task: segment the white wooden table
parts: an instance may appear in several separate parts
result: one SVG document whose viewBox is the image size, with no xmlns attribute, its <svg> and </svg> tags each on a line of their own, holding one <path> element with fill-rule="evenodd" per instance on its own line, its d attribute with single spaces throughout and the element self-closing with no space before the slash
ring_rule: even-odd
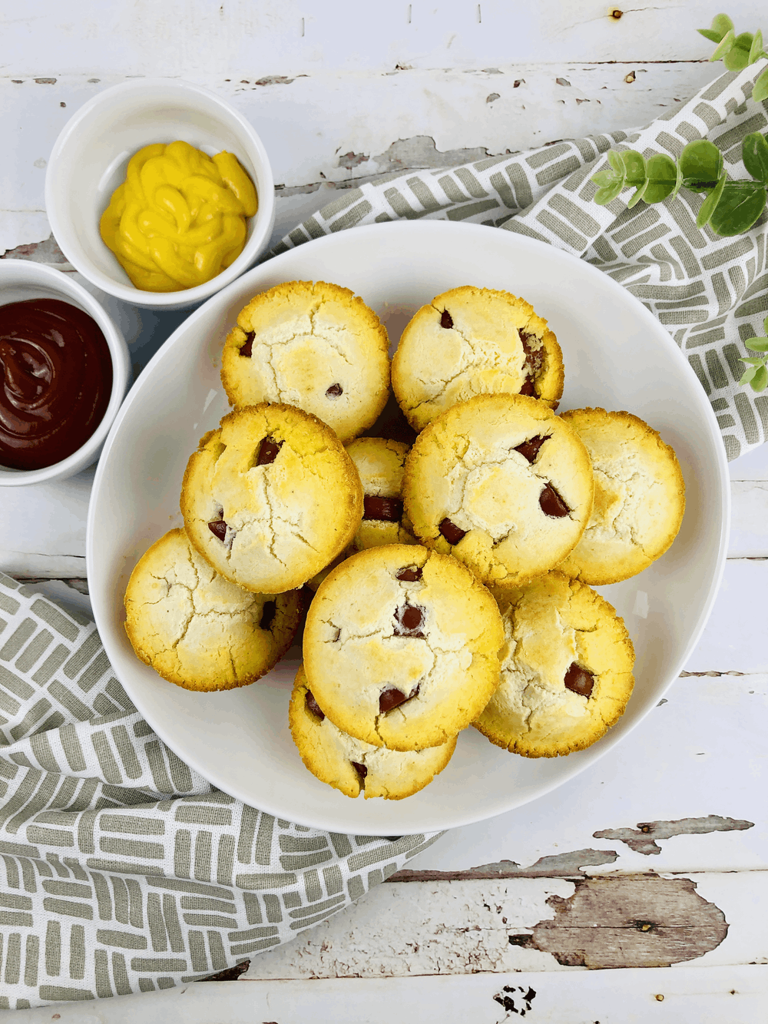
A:
<svg viewBox="0 0 768 1024">
<path fill-rule="evenodd" d="M 514 812 L 452 832 L 359 904 L 287 945 L 257 957 L 237 984 L 221 982 L 56 1009 L 62 1022 L 179 1021 L 411 1021 L 501 1023 L 522 1017 L 568 1024 L 646 1021 L 762 1023 L 768 1015 L 768 857 L 765 786 L 768 664 L 768 445 L 731 464 L 733 521 L 726 572 L 710 621 L 688 665 L 662 702 L 619 748 L 555 792 Z M 44 167 L 57 133 L 77 107 L 106 86 L 136 75 L 182 77 L 223 93 L 252 120 L 271 155 L 279 199 L 275 240 L 350 184 L 399 169 L 448 165 L 572 136 L 643 124 L 714 77 L 722 66 L 706 62 L 712 48 L 694 29 L 707 26 L 718 9 L 700 0 L 627 8 L 591 0 L 542 0 L 538 5 L 500 0 L 363 4 L 342 0 L 194 0 L 156 5 L 130 0 L 81 0 L 77 7 L 35 0 L 17 8 L 3 0 L 0 129 L 10 144 L 1 168 L 0 253 L 68 266 L 52 240 L 43 209 Z M 62 484 L 5 490 L 0 498 L 0 568 L 20 578 L 42 578 L 48 593 L 83 603 L 85 517 L 93 469 Z M 140 367 L 184 314 L 160 317 L 113 304 Z M 763 3 L 739 0 L 728 8 L 739 30 L 768 29 Z M 53 1019 L 49 1008 L 1 1015 L 20 1023 Z"/>
</svg>

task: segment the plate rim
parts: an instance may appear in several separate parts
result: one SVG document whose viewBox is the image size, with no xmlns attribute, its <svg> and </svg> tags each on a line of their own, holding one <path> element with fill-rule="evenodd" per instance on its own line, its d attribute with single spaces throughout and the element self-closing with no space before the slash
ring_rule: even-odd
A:
<svg viewBox="0 0 768 1024">
<path fill-rule="evenodd" d="M 313 239 L 263 260 L 202 303 L 174 329 L 135 380 L 119 410 L 106 439 L 95 472 L 86 521 L 86 569 L 95 623 L 113 670 L 136 707 L 161 740 L 188 765 L 212 785 L 251 807 L 250 798 L 215 770 L 201 767 L 196 756 L 178 750 L 173 737 L 167 735 L 164 723 L 158 726 L 147 712 L 144 700 L 137 698 L 112 664 L 109 647 L 111 643 L 106 615 L 94 600 L 100 590 L 92 575 L 93 553 L 93 526 L 96 503 L 94 496 L 99 494 L 109 455 L 123 422 L 140 392 L 145 379 L 178 341 L 214 305 L 226 305 L 230 295 L 252 280 L 256 282 L 293 258 L 297 250 L 305 251 L 307 244 L 318 250 L 346 243 L 351 236 L 363 240 L 373 233 L 446 233 L 476 237 L 489 230 L 500 230 L 487 225 L 425 218 L 363 225 Z M 717 442 L 717 463 L 713 473 L 719 486 L 721 525 L 714 571 L 708 594 L 695 626 L 665 685 L 654 696 L 662 697 L 676 680 L 699 640 L 709 618 L 723 579 L 730 531 L 731 501 L 727 458 L 714 411 L 702 390 L 701 409 Z M 609 732 L 597 743 L 564 761 L 565 771 L 537 788 L 536 794 L 494 810 L 442 816 L 451 819 L 443 824 L 430 825 L 428 832 L 437 832 L 472 824 L 518 809 L 549 794 L 593 765 L 634 731 L 646 718 L 653 708 L 653 703 L 620 733 Z M 523 234 L 508 230 L 503 233 L 514 245 L 545 253 L 556 261 L 579 265 L 581 273 L 591 275 L 634 307 L 636 315 L 647 324 L 681 369 L 700 388 L 700 383 L 688 361 L 669 333 L 650 311 L 628 290 L 595 266 L 574 254 Z M 288 815 L 295 824 L 336 832 L 342 827 L 308 814 L 291 810 Z M 391 826 L 374 826 L 361 822 L 349 830 L 361 835 L 379 835 Z M 278 817 L 286 815 L 279 807 L 260 797 L 258 809 Z M 423 828 L 414 833 L 405 829 L 401 835 L 425 834 Z"/>
</svg>

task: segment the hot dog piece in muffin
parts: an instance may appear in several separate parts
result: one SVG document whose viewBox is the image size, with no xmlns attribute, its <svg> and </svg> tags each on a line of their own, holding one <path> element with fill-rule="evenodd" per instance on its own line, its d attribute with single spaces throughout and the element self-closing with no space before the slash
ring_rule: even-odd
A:
<svg viewBox="0 0 768 1024">
<path fill-rule="evenodd" d="M 381 438 L 364 437 L 347 444 L 347 450 L 359 473 L 364 495 L 363 519 L 354 537 L 353 546 L 355 550 L 386 544 L 401 543 L 417 543 L 404 512 L 402 493 L 402 483 L 405 460 L 409 447 L 406 443 Z"/>
<path fill-rule="evenodd" d="M 349 443 L 346 448 L 359 473 L 363 490 L 363 518 L 350 546 L 306 584 L 315 592 L 322 581 L 342 561 L 359 550 L 386 544 L 400 543 L 413 544 L 417 543 L 403 509 L 402 482 L 405 457 L 409 449 L 407 444 L 388 439 L 364 437 Z"/>
<path fill-rule="evenodd" d="M 327 422 L 344 442 L 353 439 L 373 424 L 385 405 L 389 390 L 388 334 L 375 312 L 349 289 L 324 282 L 293 282 L 278 285 L 254 297 L 238 315 L 237 323 L 226 339 L 222 356 L 221 379 L 231 405 L 239 407 L 267 402 L 295 405 Z"/>
<path fill-rule="evenodd" d="M 417 750 L 446 743 L 477 716 L 500 680 L 498 654 L 503 638 L 500 616 L 492 595 L 456 560 L 418 546 L 388 545 L 360 551 L 337 567 L 321 584 L 309 608 L 303 639 L 304 666 L 310 690 L 323 713 L 343 732 L 373 745 L 398 750 Z"/>
<path fill-rule="evenodd" d="M 685 508 L 685 485 L 681 469 L 674 451 L 655 430 L 638 417 L 628 412 L 609 412 L 599 407 L 565 412 L 562 418 L 574 429 L 586 446 L 592 460 L 595 480 L 595 497 L 593 511 L 581 540 L 559 567 L 565 573 L 593 585 L 604 585 L 628 579 L 646 568 L 670 547 L 680 529 Z"/>
<path fill-rule="evenodd" d="M 289 708 L 289 723 L 291 734 L 306 767 L 321 781 L 354 798 L 363 793 L 366 799 L 377 797 L 396 800 L 410 796 L 422 789 L 447 765 L 455 749 L 456 737 L 452 737 L 443 745 L 416 751 L 395 751 L 358 740 L 342 732 L 323 714 L 307 684 L 302 665 L 298 671 Z"/>
<path fill-rule="evenodd" d="M 200 554 L 224 577 L 248 590 L 277 593 L 299 587 L 331 562 L 349 544 L 361 520 L 363 499 L 359 476 L 351 459 L 332 429 L 313 416 L 294 407 L 264 404 L 233 411 L 222 419 L 220 428 L 205 435 L 187 464 L 181 496 L 181 509 L 188 536 Z"/>
<path fill-rule="evenodd" d="M 586 585 L 554 570 L 521 588 L 506 592 L 498 598 L 505 629 L 500 686 L 473 725 L 495 744 L 528 757 L 552 757 L 584 749 L 602 737 L 623 713 L 633 689 L 634 649 L 623 622 L 609 603 Z"/>
<path fill-rule="evenodd" d="M 206 691 L 229 689 L 248 684 L 270 671 L 288 649 L 296 633 L 302 606 L 300 591 L 277 594 L 258 594 L 246 591 L 220 576 L 193 548 L 182 528 L 166 533 L 146 551 L 133 570 L 125 593 L 126 631 L 137 656 L 166 680 L 188 689 Z"/>
<path fill-rule="evenodd" d="M 507 292 L 463 285 L 439 295 L 418 311 L 404 330 L 392 363 L 392 384 L 398 403 L 413 427 L 419 431 L 451 406 L 480 394 L 501 392 L 533 396 L 555 410 L 562 394 L 564 377 L 562 354 L 554 333 L 528 302 Z"/>
<path fill-rule="evenodd" d="M 452 555 L 469 566 L 482 582 L 499 586 L 516 586 L 555 567 L 574 548 L 585 528 L 592 508 L 593 482 L 591 463 L 585 446 L 568 424 L 540 402 L 527 396 L 483 395 L 452 407 L 420 433 L 407 457 L 403 489 L 406 510 L 416 535 L 427 546 Z"/>
</svg>

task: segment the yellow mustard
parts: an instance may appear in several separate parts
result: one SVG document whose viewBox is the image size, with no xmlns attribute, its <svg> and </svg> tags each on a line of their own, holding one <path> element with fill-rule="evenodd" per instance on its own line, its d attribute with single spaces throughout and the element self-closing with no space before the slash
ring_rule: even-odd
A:
<svg viewBox="0 0 768 1024">
<path fill-rule="evenodd" d="M 167 145 L 160 143 L 143 147 L 129 161 L 126 181 L 115 190 L 100 222 L 101 237 L 123 267 L 134 285 L 139 289 L 160 292 L 191 288 L 208 281 L 233 262 L 243 250 L 246 237 L 246 218 L 256 214 L 258 203 L 255 187 L 235 156 L 228 152 L 220 152 L 212 158 L 182 140 Z"/>
</svg>

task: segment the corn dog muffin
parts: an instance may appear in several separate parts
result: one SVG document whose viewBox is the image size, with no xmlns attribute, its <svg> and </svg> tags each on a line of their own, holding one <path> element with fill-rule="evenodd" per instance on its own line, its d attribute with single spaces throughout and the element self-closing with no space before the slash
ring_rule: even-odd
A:
<svg viewBox="0 0 768 1024">
<path fill-rule="evenodd" d="M 378 797 L 397 800 L 410 796 L 422 789 L 447 765 L 455 749 L 456 736 L 441 745 L 416 751 L 396 751 L 355 739 L 339 730 L 322 712 L 308 687 L 304 670 L 299 667 L 289 708 L 289 723 L 291 734 L 306 767 L 321 781 L 354 798 L 363 793 L 366 799 Z"/>
<path fill-rule="evenodd" d="M 400 543 L 411 544 L 417 543 L 403 510 L 402 483 L 405 459 L 410 446 L 404 443 L 380 438 L 364 437 L 347 444 L 347 450 L 359 473 L 364 495 L 363 519 L 353 539 L 353 549 L 359 550 L 384 544 Z"/>
<path fill-rule="evenodd" d="M 396 750 L 418 750 L 446 743 L 479 714 L 500 681 L 498 653 L 503 637 L 500 614 L 491 594 L 456 560 L 418 546 L 390 545 L 367 549 L 344 561 L 322 582 L 309 608 L 303 639 L 304 668 L 310 690 L 321 711 L 342 731 L 367 743 Z"/>
<path fill-rule="evenodd" d="M 662 555 L 671 545 L 680 529 L 685 508 L 685 484 L 675 451 L 662 440 L 659 434 L 638 417 L 628 412 L 609 412 L 599 408 L 566 411 L 562 417 L 583 441 L 592 458 L 595 481 L 595 498 L 592 514 L 581 540 L 559 567 L 565 573 L 592 585 L 604 585 L 627 579 L 639 573 Z"/>
<path fill-rule="evenodd" d="M 239 407 L 266 402 L 292 404 L 314 415 L 330 425 L 343 442 L 353 439 L 373 424 L 384 407 L 389 391 L 388 335 L 375 312 L 349 289 L 324 282 L 287 282 L 255 296 L 237 317 L 237 323 L 226 339 L 222 355 L 221 380 L 231 405 Z"/>
<path fill-rule="evenodd" d="M 403 487 L 405 509 L 417 537 L 430 548 L 452 555 L 470 567 L 482 582 L 499 586 L 516 586 L 555 567 L 574 548 L 587 525 L 593 502 L 593 479 L 590 459 L 584 444 L 566 422 L 538 400 L 520 395 L 482 395 L 452 407 L 420 433 L 407 457 Z"/>
<path fill-rule="evenodd" d="M 507 292 L 464 285 L 439 295 L 417 312 L 404 330 L 392 363 L 392 386 L 399 405 L 415 430 L 420 430 L 451 406 L 480 394 L 500 392 L 533 396 L 555 410 L 563 391 L 564 376 L 562 354 L 554 333 L 528 302 Z"/>
<path fill-rule="evenodd" d="M 634 649 L 623 622 L 610 604 L 588 586 L 555 571 L 500 596 L 499 604 L 504 624 L 505 642 L 502 652 L 501 684 L 473 725 L 495 744 L 527 757 L 552 757 L 584 749 L 604 735 L 623 713 L 633 688 Z"/>
<path fill-rule="evenodd" d="M 174 529 L 155 542 L 144 554 L 132 572 L 125 594 L 126 631 L 137 656 L 166 680 L 188 689 L 206 691 L 229 689 L 247 684 L 266 674 L 287 651 L 297 631 L 302 603 L 299 590 L 280 594 L 258 594 L 244 590 L 218 575 L 190 544 L 184 529 Z"/>
<path fill-rule="evenodd" d="M 206 434 L 189 460 L 184 478 L 180 504 L 187 534 L 198 552 L 224 577 L 249 591 L 277 593 L 297 588 L 330 563 L 350 543 L 362 517 L 363 495 L 356 467 L 333 431 L 315 417 L 294 407 L 264 404 L 232 411 L 222 419 L 220 428 Z"/>
</svg>

